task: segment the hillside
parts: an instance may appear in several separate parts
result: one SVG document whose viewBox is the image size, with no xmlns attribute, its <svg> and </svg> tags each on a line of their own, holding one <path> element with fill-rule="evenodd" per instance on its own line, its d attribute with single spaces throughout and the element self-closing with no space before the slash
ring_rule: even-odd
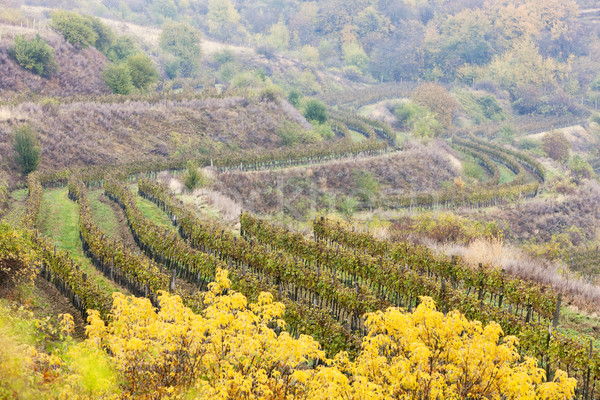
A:
<svg viewBox="0 0 600 400">
<path fill-rule="evenodd" d="M 367 1 L 191 0 L 100 1 L 12 0 L 0 6 L 0 378 L 0 398 L 19 399 L 376 399 L 600 400 L 600 117 L 599 34 L 594 1 L 550 0 Z"/>
<path fill-rule="evenodd" d="M 58 67 L 58 73 L 48 78 L 43 78 L 30 71 L 21 68 L 9 54 L 9 50 L 13 44 L 13 40 L 7 32 L 13 31 L 12 27 L 0 27 L 0 32 L 4 32 L 0 41 L 0 95 L 3 102 L 15 98 L 22 101 L 31 96 L 51 96 L 97 95 L 106 94 L 110 92 L 101 79 L 101 73 L 107 61 L 106 57 L 94 48 L 78 49 L 69 43 L 60 35 L 54 32 L 29 29 L 22 29 L 23 33 L 31 37 L 38 33 L 46 40 L 53 49 Z"/>
<path fill-rule="evenodd" d="M 41 167 L 47 170 L 98 164 L 116 164 L 141 160 L 151 157 L 167 157 L 177 154 L 189 154 L 222 150 L 263 148 L 268 149 L 282 146 L 278 133 L 286 123 L 293 123 L 301 129 L 312 128 L 297 110 L 285 103 L 267 102 L 239 97 L 211 98 L 192 100 L 129 101 L 122 103 L 79 101 L 53 105 L 34 103 L 23 103 L 13 107 L 5 107 L 6 118 L 0 122 L 0 129 L 9 132 L 15 124 L 26 121 L 38 130 L 43 151 Z M 0 154 L 8 160 L 14 159 L 9 135 L 5 134 L 0 139 Z"/>
</svg>

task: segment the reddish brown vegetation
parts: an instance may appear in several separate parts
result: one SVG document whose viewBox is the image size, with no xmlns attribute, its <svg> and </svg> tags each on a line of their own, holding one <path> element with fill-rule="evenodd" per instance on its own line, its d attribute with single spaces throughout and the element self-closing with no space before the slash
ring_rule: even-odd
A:
<svg viewBox="0 0 600 400">
<path fill-rule="evenodd" d="M 32 94 L 38 94 L 46 96 L 69 96 L 81 94 L 100 94 L 109 93 L 109 89 L 104 84 L 101 77 L 101 72 L 108 61 L 104 55 L 94 48 L 77 49 L 69 43 L 59 34 L 52 32 L 44 32 L 42 36 L 54 50 L 54 56 L 58 66 L 58 73 L 48 79 L 42 78 L 28 70 L 22 68 L 9 56 L 9 50 L 13 45 L 13 39 L 3 38 L 0 42 L 0 99 L 6 100 L 15 97 L 25 99 Z"/>
<path fill-rule="evenodd" d="M 58 105 L 44 105 L 37 103 L 24 103 L 10 109 L 10 113 L 19 117 L 0 122 L 0 152 L 1 158 L 11 160 L 13 152 L 9 136 L 18 120 L 26 119 L 39 132 L 42 151 L 41 167 L 47 169 L 98 164 L 111 164 L 134 161 L 152 157 L 165 157 L 176 152 L 183 153 L 221 149 L 273 148 L 280 145 L 277 131 L 285 121 L 302 122 L 302 118 L 295 109 L 291 110 L 272 102 L 262 102 L 235 97 L 221 99 L 214 98 L 176 101 L 166 100 L 151 103 L 143 101 L 129 101 L 122 103 L 75 102 Z"/>
<path fill-rule="evenodd" d="M 360 190 L 357 186 L 356 171 L 364 171 L 371 175 L 378 182 L 381 194 L 392 193 L 411 193 L 439 189 L 442 183 L 455 177 L 457 173 L 435 145 L 428 147 L 418 144 L 409 144 L 403 152 L 371 158 L 336 162 L 320 166 L 248 173 L 223 173 L 217 179 L 215 185 L 217 190 L 227 195 L 243 205 L 245 209 L 263 213 L 278 211 L 282 208 L 287 212 L 300 215 L 312 208 L 334 207 L 342 199 L 347 196 L 357 196 Z"/>
<path fill-rule="evenodd" d="M 587 235 L 586 239 L 594 239 L 600 218 L 600 186 L 593 181 L 589 182 L 577 189 L 575 193 L 560 200 L 548 199 L 539 199 L 529 202 L 506 207 L 498 213 L 489 216 L 489 218 L 506 224 L 506 230 L 507 238 L 518 241 L 527 241 L 535 239 L 538 243 L 550 241 L 553 235 L 563 233 L 573 226 L 580 229 Z"/>
</svg>

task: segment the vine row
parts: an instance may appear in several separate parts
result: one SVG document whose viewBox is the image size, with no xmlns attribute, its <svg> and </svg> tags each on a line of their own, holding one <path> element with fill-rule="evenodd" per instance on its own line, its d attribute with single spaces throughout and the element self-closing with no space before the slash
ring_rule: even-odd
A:
<svg viewBox="0 0 600 400">
<path fill-rule="evenodd" d="M 540 311 L 548 315 L 552 307 L 556 307 L 552 325 L 548 329 L 542 324 L 528 324 L 521 320 L 512 321 L 493 319 L 501 325 L 505 332 L 517 335 L 522 351 L 539 359 L 546 365 L 548 374 L 552 368 L 566 369 L 570 375 L 578 375 L 581 380 L 587 382 L 600 379 L 600 352 L 596 351 L 587 339 L 571 337 L 552 329 L 557 326 L 561 295 L 556 296 L 550 289 L 507 276 L 497 269 L 480 269 L 472 272 L 478 279 L 485 277 L 489 285 L 495 282 L 503 287 L 505 295 L 522 296 L 531 303 L 545 308 Z M 459 258 L 450 261 L 443 257 L 436 256 L 426 249 L 406 243 L 391 243 L 377 239 L 367 233 L 357 232 L 341 226 L 341 224 L 325 219 L 317 219 L 314 223 L 315 237 L 319 240 L 324 240 L 354 249 L 358 252 L 364 252 L 392 259 L 400 263 L 404 262 L 408 265 L 416 265 L 423 258 L 428 268 L 435 269 L 446 275 L 459 272 L 454 268 L 467 269 Z M 465 305 L 458 303 L 455 308 L 463 312 Z M 474 318 L 484 322 L 478 312 Z M 469 308 L 467 308 L 465 314 L 469 314 Z"/>
<path fill-rule="evenodd" d="M 327 334 L 336 339 L 336 347 L 343 343 L 352 348 L 357 349 L 358 340 L 341 325 L 333 323 L 329 314 L 308 309 L 318 303 L 322 306 L 318 308 L 337 312 L 340 318 L 349 316 L 348 293 L 343 293 L 339 288 L 330 292 L 337 296 L 328 296 L 327 288 L 322 288 L 317 284 L 306 284 L 313 279 L 297 262 L 284 254 L 277 254 L 266 252 L 259 246 L 255 246 L 233 236 L 228 237 L 236 244 L 237 250 L 226 253 L 217 249 L 204 247 L 202 250 L 210 252 L 215 255 L 208 255 L 191 247 L 174 232 L 165 231 L 143 216 L 136 204 L 133 194 L 122 184 L 110 179 L 105 185 L 106 192 L 110 197 L 124 208 L 132 232 L 143 251 L 172 267 L 176 267 L 185 280 L 195 280 L 196 274 L 203 276 L 203 282 L 212 281 L 216 267 L 229 269 L 231 279 L 235 288 L 250 298 L 256 297 L 259 291 L 269 291 L 284 302 L 289 308 L 285 318 L 292 331 L 297 330 L 303 323 L 302 333 L 308 331 L 317 336 L 327 326 Z M 306 325 L 298 316 L 309 315 L 316 323 Z M 302 275 L 306 277 L 304 281 L 300 279 Z"/>
</svg>

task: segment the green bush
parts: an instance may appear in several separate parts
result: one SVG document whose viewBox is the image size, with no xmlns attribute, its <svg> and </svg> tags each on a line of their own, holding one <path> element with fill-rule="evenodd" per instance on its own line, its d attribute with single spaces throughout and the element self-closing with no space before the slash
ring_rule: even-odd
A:
<svg viewBox="0 0 600 400">
<path fill-rule="evenodd" d="M 329 125 L 326 123 L 321 124 L 313 123 L 313 131 L 317 134 L 322 138 L 326 140 L 330 140 L 334 138 L 335 134 Z"/>
<path fill-rule="evenodd" d="M 442 132 L 443 128 L 442 124 L 437 119 L 433 113 L 425 107 L 412 102 L 401 103 L 395 110 L 394 113 L 398 122 L 406 128 L 410 129 L 414 132 L 416 136 L 423 137 L 430 137 L 435 136 Z"/>
<path fill-rule="evenodd" d="M 293 89 L 289 92 L 288 97 L 288 102 L 297 108 L 300 106 L 300 103 L 303 96 L 302 94 L 299 90 Z"/>
<path fill-rule="evenodd" d="M 110 28 L 99 19 L 99 18 L 91 16 L 84 16 L 84 18 L 88 20 L 93 30 L 96 34 L 96 40 L 91 44 L 98 50 L 107 56 L 109 50 L 115 41 L 115 35 Z"/>
<path fill-rule="evenodd" d="M 15 130 L 13 140 L 13 147 L 17 154 L 17 161 L 22 168 L 24 174 L 27 174 L 37 169 L 40 161 L 41 148 L 38 141 L 37 135 L 31 126 L 27 124 L 19 125 Z"/>
<path fill-rule="evenodd" d="M 33 72 L 41 76 L 47 77 L 57 71 L 57 65 L 54 59 L 53 50 L 39 35 L 28 41 L 22 34 L 15 37 L 14 47 L 11 48 L 10 53 L 20 66 Z"/>
<path fill-rule="evenodd" d="M 259 97 L 261 101 L 270 102 L 274 102 L 281 97 L 282 93 L 282 92 L 281 88 L 275 85 L 269 85 L 261 90 Z"/>
<path fill-rule="evenodd" d="M 127 64 L 121 64 L 117 65 L 110 65 L 104 70 L 102 75 L 104 83 L 110 88 L 113 93 L 118 94 L 129 94 L 133 89 L 132 77 Z"/>
<path fill-rule="evenodd" d="M 127 67 L 129 71 L 132 85 L 138 89 L 144 91 L 158 80 L 159 74 L 151 59 L 146 55 L 142 53 L 137 53 L 136 55 L 132 56 L 127 59 Z"/>
<path fill-rule="evenodd" d="M 321 124 L 325 123 L 328 117 L 325 105 L 321 102 L 315 99 L 311 99 L 306 102 L 304 109 L 304 115 L 308 121 L 315 121 Z"/>
<path fill-rule="evenodd" d="M 298 144 L 303 144 L 316 143 L 322 140 L 320 135 L 314 131 L 307 131 L 303 129 L 298 125 L 294 123 L 289 122 L 285 122 L 283 126 L 278 130 L 278 134 L 283 145 L 290 146 Z"/>
<path fill-rule="evenodd" d="M 215 53 L 212 57 L 213 62 L 219 65 L 220 66 L 229 62 L 233 62 L 235 61 L 235 57 L 233 53 L 229 50 L 226 49 L 222 51 Z"/>
<path fill-rule="evenodd" d="M 517 142 L 517 147 L 522 150 L 533 150 L 540 149 L 540 143 L 537 141 L 531 139 L 525 138 L 523 138 Z"/>
<path fill-rule="evenodd" d="M 98 36 L 90 19 L 73 12 L 61 10 L 60 11 L 56 11 L 51 14 L 52 20 L 52 26 L 63 35 L 65 39 L 75 46 L 82 48 L 85 48 L 96 43 Z"/>
<path fill-rule="evenodd" d="M 185 185 L 187 189 L 192 190 L 198 187 L 202 187 L 208 185 L 208 180 L 199 168 L 197 164 L 191 161 L 187 164 L 188 168 L 183 178 Z"/>
<path fill-rule="evenodd" d="M 109 60 L 113 62 L 117 62 L 125 60 L 131 56 L 137 53 L 137 47 L 134 41 L 131 37 L 125 36 L 118 36 L 107 51 L 106 55 Z"/>
<path fill-rule="evenodd" d="M 193 75 L 197 69 L 201 54 L 200 41 L 201 40 L 200 33 L 195 29 L 187 24 L 174 22 L 169 22 L 164 25 L 159 40 L 160 47 L 165 51 L 177 58 L 179 62 L 178 70 L 182 77 L 189 77 Z"/>
</svg>

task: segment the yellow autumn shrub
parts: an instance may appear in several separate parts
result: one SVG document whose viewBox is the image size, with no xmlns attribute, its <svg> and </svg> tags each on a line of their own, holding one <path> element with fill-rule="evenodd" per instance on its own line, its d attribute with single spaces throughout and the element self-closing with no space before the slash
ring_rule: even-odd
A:
<svg viewBox="0 0 600 400">
<path fill-rule="evenodd" d="M 123 398 L 275 399 L 524 399 L 571 399 L 577 382 L 558 370 L 552 382 L 544 382 L 545 374 L 534 359 L 523 358 L 517 353 L 515 337 L 504 337 L 498 324 L 492 323 L 484 327 L 480 322 L 468 320 L 458 312 L 438 313 L 432 299 L 425 297 L 412 314 L 396 308 L 367 315 L 368 336 L 364 337 L 361 354 L 352 361 L 344 351 L 327 360 L 318 343 L 309 336 L 291 337 L 283 328 L 284 305 L 273 301 L 271 294 L 263 293 L 256 303 L 249 304 L 244 296 L 231 290 L 226 271 L 218 271 L 216 279 L 204 296 L 206 308 L 199 314 L 195 314 L 181 302 L 180 297 L 162 293 L 159 298 L 160 310 L 155 310 L 147 299 L 115 294 L 111 321 L 106 325 L 95 311 L 89 316 L 88 343 L 107 351 L 122 379 Z"/>
</svg>

